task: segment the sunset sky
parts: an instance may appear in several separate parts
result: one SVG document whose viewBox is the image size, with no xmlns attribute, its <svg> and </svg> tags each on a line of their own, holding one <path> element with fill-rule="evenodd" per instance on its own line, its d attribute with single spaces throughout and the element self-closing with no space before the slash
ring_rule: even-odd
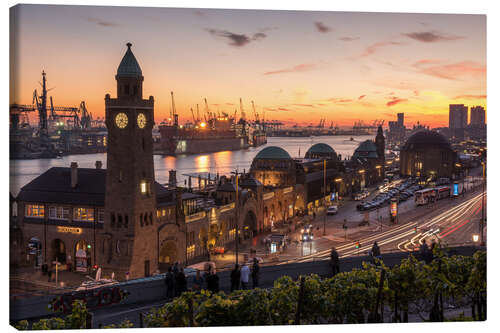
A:
<svg viewBox="0 0 500 333">
<path fill-rule="evenodd" d="M 40 90 L 41 71 L 46 70 L 51 95 L 58 106 L 78 106 L 83 99 L 94 117 L 104 117 L 104 94 L 116 95 L 115 73 L 129 41 L 133 44 L 132 49 L 142 69 L 144 77 L 144 96 L 154 95 L 156 104 L 155 115 L 157 123 L 167 118 L 170 111 L 170 91 L 174 91 L 177 110 L 183 123 L 191 119 L 190 109 L 198 104 L 203 111 L 203 98 L 207 98 L 211 110 L 233 113 L 241 96 L 248 117 L 252 115 L 250 101 L 254 100 L 259 114 L 265 113 L 266 120 L 280 120 L 290 124 L 318 124 L 320 117 L 345 127 L 360 119 L 368 123 L 376 119 L 395 120 L 397 112 L 405 112 L 406 123 L 412 125 L 418 121 L 432 127 L 448 126 L 448 104 L 454 103 L 486 106 L 486 15 L 412 14 L 192 9 L 23 5 L 12 10 L 11 37 L 11 103 L 31 104 L 34 89 Z"/>
</svg>

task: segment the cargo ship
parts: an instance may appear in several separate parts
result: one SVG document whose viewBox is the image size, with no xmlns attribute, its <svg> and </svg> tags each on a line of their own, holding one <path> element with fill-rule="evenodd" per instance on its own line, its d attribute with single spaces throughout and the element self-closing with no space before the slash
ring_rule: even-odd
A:
<svg viewBox="0 0 500 333">
<path fill-rule="evenodd" d="M 204 98 L 205 106 L 205 114 L 201 118 L 198 104 L 196 107 L 196 113 L 191 109 L 192 117 L 192 121 L 184 124 L 179 124 L 179 116 L 176 111 L 173 93 L 171 91 L 172 105 L 172 111 L 168 122 L 162 122 L 157 129 L 153 130 L 154 154 L 176 156 L 174 155 L 208 153 L 245 149 L 252 147 L 257 147 L 267 143 L 266 132 L 257 119 L 253 124 L 247 121 L 243 109 L 241 98 L 240 99 L 240 110 L 241 116 L 238 121 L 236 116 L 237 111 L 231 116 L 224 112 L 210 112 L 207 100 Z"/>
<path fill-rule="evenodd" d="M 158 128 L 160 136 L 154 143 L 154 153 L 161 155 L 173 155 L 190 154 L 207 153 L 230 150 L 237 150 L 249 148 L 251 145 L 247 129 L 246 124 L 242 122 L 235 123 L 234 118 L 230 118 L 226 113 L 221 116 L 211 119 L 206 122 L 188 123 L 183 125 L 179 125 L 176 118 L 173 124 L 160 124 Z"/>
</svg>

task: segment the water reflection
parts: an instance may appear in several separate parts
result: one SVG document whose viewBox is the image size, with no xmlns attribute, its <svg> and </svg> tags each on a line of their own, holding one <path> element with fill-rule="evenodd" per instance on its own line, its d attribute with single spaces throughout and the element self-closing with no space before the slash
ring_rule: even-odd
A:
<svg viewBox="0 0 500 333">
<path fill-rule="evenodd" d="M 356 147 L 364 140 L 375 138 L 371 136 L 359 136 L 351 138 L 347 136 L 325 136 L 321 137 L 301 138 L 278 138 L 274 137 L 268 138 L 268 144 L 257 148 L 252 147 L 244 150 L 219 152 L 206 154 L 173 156 L 154 156 L 155 174 L 156 180 L 163 184 L 168 182 L 168 171 L 172 169 L 177 170 L 177 181 L 182 185 L 186 178 L 183 174 L 198 172 L 210 172 L 215 174 L 226 175 L 235 170 L 241 172 L 249 170 L 252 160 L 258 152 L 268 146 L 278 146 L 283 148 L 293 157 L 299 157 L 303 157 L 305 153 L 313 144 L 322 142 L 331 145 L 337 153 L 341 154 L 343 158 L 351 156 Z M 69 167 L 71 162 L 77 162 L 80 168 L 95 168 L 95 160 L 103 161 L 103 168 L 106 168 L 106 154 L 92 154 L 90 155 L 72 155 L 57 159 L 23 160 L 16 160 L 10 161 L 10 191 L 16 196 L 20 188 L 42 173 L 54 166 Z"/>
</svg>

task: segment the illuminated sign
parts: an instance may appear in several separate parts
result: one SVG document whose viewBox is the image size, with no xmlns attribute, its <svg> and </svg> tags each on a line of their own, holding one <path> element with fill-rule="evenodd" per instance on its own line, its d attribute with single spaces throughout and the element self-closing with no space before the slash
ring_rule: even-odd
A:
<svg viewBox="0 0 500 333">
<path fill-rule="evenodd" d="M 390 208 L 391 214 L 394 217 L 398 216 L 397 215 L 397 201 L 392 201 L 391 204 Z"/>
<path fill-rule="evenodd" d="M 458 196 L 459 195 L 458 188 L 458 183 L 454 183 L 453 186 L 453 194 L 454 196 Z"/>
<path fill-rule="evenodd" d="M 80 234 L 82 233 L 82 229 L 80 228 L 71 227 L 57 226 L 57 232 L 64 233 Z"/>
</svg>

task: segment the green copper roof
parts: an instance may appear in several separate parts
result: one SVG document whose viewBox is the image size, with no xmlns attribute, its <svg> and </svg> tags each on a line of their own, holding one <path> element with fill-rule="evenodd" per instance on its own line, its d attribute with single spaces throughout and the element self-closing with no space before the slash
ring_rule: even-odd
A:
<svg viewBox="0 0 500 333">
<path fill-rule="evenodd" d="M 279 147 L 275 146 L 271 146 L 263 149 L 256 155 L 255 159 L 269 159 L 274 160 L 287 159 L 285 160 L 291 159 L 291 156 L 283 149 Z"/>
<path fill-rule="evenodd" d="M 117 76 L 126 77 L 142 77 L 142 71 L 131 49 L 132 43 L 126 43 L 128 48 L 118 68 L 117 72 Z"/>
<path fill-rule="evenodd" d="M 353 155 L 353 158 L 365 157 L 366 158 L 378 158 L 377 149 L 376 145 L 375 144 L 372 140 L 367 140 L 363 142 L 362 142 L 355 151 Z"/>
<path fill-rule="evenodd" d="M 311 153 L 335 153 L 334 149 L 329 145 L 324 143 L 317 143 L 309 148 L 306 154 Z"/>
</svg>

